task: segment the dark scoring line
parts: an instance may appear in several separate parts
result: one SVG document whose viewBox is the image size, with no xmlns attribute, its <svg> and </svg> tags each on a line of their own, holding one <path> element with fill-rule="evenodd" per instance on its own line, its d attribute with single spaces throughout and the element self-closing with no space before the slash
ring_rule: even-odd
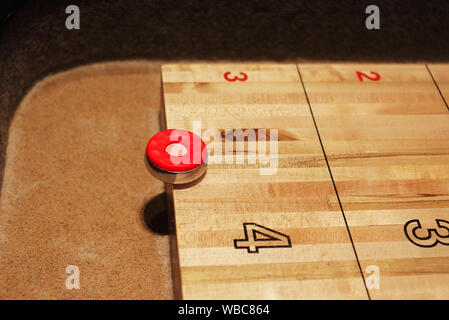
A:
<svg viewBox="0 0 449 320">
<path fill-rule="evenodd" d="M 440 89 L 427 64 L 425 64 L 425 66 L 437 89 L 447 109 L 449 110 L 449 108 L 448 104 L 445 99 L 443 94 Z"/>
<path fill-rule="evenodd" d="M 350 230 L 343 208 L 333 176 L 323 144 L 318 128 L 307 92 L 306 91 L 305 85 L 300 72 L 298 65 L 296 63 L 296 66 L 298 73 L 308 105 L 312 118 L 318 137 L 327 167 L 330 175 L 334 190 L 336 194 L 337 198 L 342 214 L 345 224 L 351 243 L 357 262 L 361 276 L 362 276 L 363 281 L 367 294 L 369 300 L 371 300 L 370 294 L 366 284 L 366 282 L 362 268 L 359 260 L 353 240 Z"/>
</svg>

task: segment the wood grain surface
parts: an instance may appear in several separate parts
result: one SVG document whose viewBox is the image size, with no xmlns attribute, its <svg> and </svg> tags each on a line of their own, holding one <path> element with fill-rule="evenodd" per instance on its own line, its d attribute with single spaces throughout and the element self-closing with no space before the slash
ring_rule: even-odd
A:
<svg viewBox="0 0 449 320">
<path fill-rule="evenodd" d="M 370 295 L 376 299 L 405 298 L 410 299 L 449 298 L 449 239 L 442 239 L 445 244 L 435 243 L 437 236 L 433 235 L 430 243 L 418 242 L 417 246 L 408 239 L 404 227 L 408 221 L 419 219 L 423 229 L 417 231 L 417 235 L 425 237 L 428 229 L 436 228 L 436 219 L 449 220 L 449 112 L 425 65 L 299 65 L 324 147 L 363 270 L 371 265 L 378 266 L 380 273 L 380 289 L 370 289 Z M 381 80 L 373 81 L 365 77 L 360 81 L 357 71 L 373 76 L 372 72 L 379 74 Z M 438 77 L 443 77 L 442 68 L 449 70 L 446 66 L 435 67 Z M 437 229 L 442 236 L 449 236 L 449 229 Z M 419 245 L 430 245 L 434 247 L 423 247 Z M 448 89 L 445 83 L 442 90 Z"/>
<path fill-rule="evenodd" d="M 433 64 L 428 66 L 429 71 L 432 75 L 435 82 L 441 94 L 445 104 L 448 110 L 449 110 L 449 104 L 448 106 L 449 96 L 449 65 L 447 64 Z"/>
<path fill-rule="evenodd" d="M 331 298 L 390 299 L 397 298 L 412 299 L 449 298 L 449 230 L 445 227 L 449 217 L 449 112 L 437 87 L 448 96 L 448 67 L 444 65 L 426 65 L 360 64 L 329 65 L 325 64 L 179 64 L 162 66 L 166 127 L 194 130 L 194 121 L 201 121 L 201 133 L 210 151 L 232 138 L 225 129 L 278 129 L 278 170 L 272 175 L 261 175 L 262 163 L 249 164 L 249 156 L 260 151 L 249 143 L 233 145 L 233 154 L 228 163 L 210 163 L 205 179 L 192 188 L 172 191 L 177 236 L 180 297 L 188 299 L 219 298 L 327 299 Z M 276 248 L 260 248 L 257 253 L 235 248 L 233 240 L 245 238 L 243 223 L 255 223 L 289 236 L 292 247 Z M 217 129 L 223 135 L 211 139 L 210 129 Z M 237 163 L 237 155 L 244 153 L 245 163 Z"/>
<path fill-rule="evenodd" d="M 162 73 L 167 127 L 193 130 L 193 121 L 201 121 L 203 138 L 210 149 L 217 148 L 230 137 L 225 135 L 209 139 L 204 131 L 214 129 L 223 132 L 227 129 L 278 129 L 278 169 L 273 175 L 261 175 L 259 167 L 267 167 L 257 159 L 256 164 L 248 164 L 248 155 L 256 151 L 247 144 L 242 148 L 234 144 L 229 163 L 209 163 L 207 174 L 203 181 L 192 188 L 173 191 L 181 285 L 181 297 L 186 299 L 225 298 L 271 299 L 308 298 L 367 298 L 367 294 L 330 177 L 314 124 L 295 65 L 270 64 L 252 65 L 243 64 L 223 65 L 198 65 L 164 65 Z M 234 240 L 244 239 L 243 223 L 255 223 L 290 236 L 292 246 L 284 248 L 261 248 L 257 254 L 234 248 Z M 225 72 L 231 72 L 230 80 L 245 71 L 248 81 L 227 81 L 224 77 Z M 243 164 L 237 164 L 236 155 L 243 152 L 246 156 Z"/>
</svg>

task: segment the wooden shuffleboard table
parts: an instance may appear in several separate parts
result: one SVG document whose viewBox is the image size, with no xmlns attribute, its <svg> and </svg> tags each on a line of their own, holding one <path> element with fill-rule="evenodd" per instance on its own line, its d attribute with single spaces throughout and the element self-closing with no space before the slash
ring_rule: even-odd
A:
<svg viewBox="0 0 449 320">
<path fill-rule="evenodd" d="M 252 62 L 228 63 L 169 63 L 142 60 L 85 65 L 43 78 L 24 96 L 10 124 L 0 202 L 0 299 L 423 299 L 449 299 L 449 64 L 301 63 Z M 207 173 L 195 184 L 184 186 L 164 184 L 149 174 L 144 154 L 148 139 L 164 129 L 186 129 L 199 135 L 208 147 Z"/>
<path fill-rule="evenodd" d="M 187 189 L 167 188 L 174 211 L 173 219 L 176 230 L 174 257 L 179 296 L 186 299 L 335 299 L 449 299 L 449 107 L 449 65 L 396 64 L 171 64 L 162 66 L 165 124 L 168 129 L 180 128 L 196 132 L 207 142 L 210 156 L 207 174 L 199 184 Z M 238 143 L 236 137 L 243 132 L 247 134 Z"/>
<path fill-rule="evenodd" d="M 155 315 L 158 305 L 165 317 L 202 318 L 216 314 L 276 317 L 279 311 L 304 313 L 303 303 L 280 303 L 260 300 L 354 299 L 367 300 L 398 299 L 449 299 L 449 18 L 449 1 L 353 1 L 241 1 L 237 2 L 126 0 L 103 1 L 75 0 L 4 0 L 0 2 L 0 300 L 184 300 L 143 305 Z M 169 161 L 192 155 L 200 162 L 174 164 Z M 167 142 L 167 137 L 182 133 L 190 138 Z M 326 309 L 311 303 L 315 313 Z M 200 147 L 187 143 L 191 137 Z"/>
</svg>

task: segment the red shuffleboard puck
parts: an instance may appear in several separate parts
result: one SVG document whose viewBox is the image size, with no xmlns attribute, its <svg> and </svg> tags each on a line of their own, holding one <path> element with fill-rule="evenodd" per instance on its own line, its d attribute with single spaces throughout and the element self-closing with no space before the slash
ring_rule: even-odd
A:
<svg viewBox="0 0 449 320">
<path fill-rule="evenodd" d="M 169 129 L 160 132 L 153 136 L 149 141 L 146 148 L 146 156 L 149 166 L 150 172 L 158 179 L 171 184 L 185 184 L 193 182 L 200 179 L 205 174 L 207 167 L 207 148 L 203 140 L 197 135 L 189 131 L 180 129 Z"/>
</svg>

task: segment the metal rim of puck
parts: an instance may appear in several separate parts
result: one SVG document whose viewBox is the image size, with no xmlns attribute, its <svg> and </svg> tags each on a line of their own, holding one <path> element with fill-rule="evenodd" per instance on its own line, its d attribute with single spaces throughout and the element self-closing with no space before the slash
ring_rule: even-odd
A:
<svg viewBox="0 0 449 320">
<path fill-rule="evenodd" d="M 206 171 L 207 167 L 207 148 L 203 140 L 197 135 L 190 131 L 179 129 L 170 129 L 159 132 L 149 140 L 146 150 L 146 156 L 149 166 L 150 172 L 157 178 L 167 183 L 176 184 L 183 184 L 192 182 L 202 177 Z"/>
</svg>

